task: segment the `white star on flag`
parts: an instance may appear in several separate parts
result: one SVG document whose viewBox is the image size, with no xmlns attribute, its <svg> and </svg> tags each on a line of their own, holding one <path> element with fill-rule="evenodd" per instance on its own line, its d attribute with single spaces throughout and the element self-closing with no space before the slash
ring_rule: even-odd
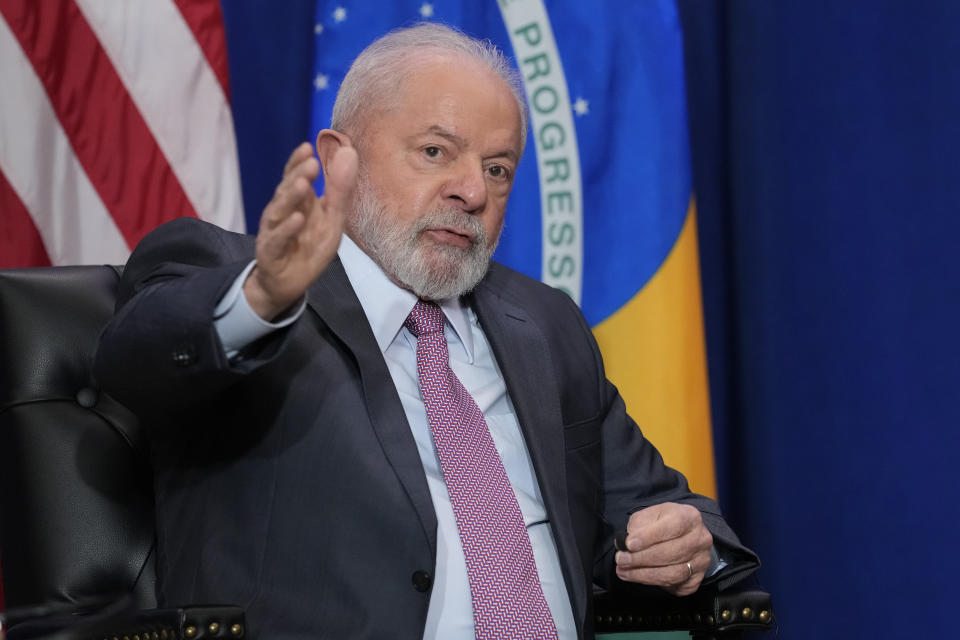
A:
<svg viewBox="0 0 960 640">
<path fill-rule="evenodd" d="M 433 17 L 434 13 L 434 6 L 430 3 L 425 2 L 420 6 L 419 12 L 422 18 L 427 19 Z"/>
<path fill-rule="evenodd" d="M 572 107 L 576 115 L 579 116 L 587 115 L 589 112 L 589 102 L 582 97 L 583 96 L 578 96 Z"/>
<path fill-rule="evenodd" d="M 347 10 L 343 6 L 339 6 L 334 10 L 332 15 L 335 22 L 340 23 L 346 20 L 347 14 Z"/>
<path fill-rule="evenodd" d="M 314 31 L 316 35 L 319 35 L 323 33 L 324 29 L 323 24 L 318 22 L 315 26 Z"/>
<path fill-rule="evenodd" d="M 315 78 L 313 84 L 317 91 L 325 90 L 329 84 L 329 77 L 324 74 L 318 74 Z"/>
</svg>

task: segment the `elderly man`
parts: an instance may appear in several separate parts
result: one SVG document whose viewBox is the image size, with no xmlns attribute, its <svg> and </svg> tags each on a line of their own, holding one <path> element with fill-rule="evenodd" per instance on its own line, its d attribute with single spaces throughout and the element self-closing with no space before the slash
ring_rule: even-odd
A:
<svg viewBox="0 0 960 640">
<path fill-rule="evenodd" d="M 503 225 L 505 206 L 525 142 L 526 108 L 514 74 L 497 49 L 441 26 L 425 24 L 387 34 L 356 59 L 339 90 L 331 128 L 318 133 L 317 161 L 305 143 L 293 152 L 255 240 L 193 220 L 168 223 L 143 240 L 125 268 L 117 314 L 103 335 L 96 368 L 103 387 L 139 413 L 151 438 L 157 497 L 159 595 L 164 604 L 224 601 L 245 606 L 252 635 L 262 638 L 590 638 L 592 583 L 614 590 L 625 581 L 657 585 L 678 595 L 693 593 L 704 580 L 731 582 L 754 568 L 756 557 L 740 545 L 711 500 L 690 493 L 682 476 L 666 466 L 627 415 L 615 388 L 607 381 L 589 328 L 569 297 L 490 261 Z M 323 166 L 326 188 L 321 198 L 310 187 Z M 614 534 L 626 529 L 625 551 L 614 551 Z"/>
</svg>

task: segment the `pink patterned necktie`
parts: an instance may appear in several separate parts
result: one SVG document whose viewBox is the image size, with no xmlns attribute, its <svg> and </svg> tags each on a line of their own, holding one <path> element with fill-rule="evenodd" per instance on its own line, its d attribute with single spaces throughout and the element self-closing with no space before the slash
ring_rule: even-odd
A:
<svg viewBox="0 0 960 640">
<path fill-rule="evenodd" d="M 450 367 L 442 310 L 432 303 L 419 300 L 404 324 L 417 339 L 416 353 L 420 388 L 465 555 L 473 608 L 476 638 L 482 640 L 557 639 L 555 626 L 541 588 L 530 542 L 517 500 L 481 411 Z"/>
</svg>

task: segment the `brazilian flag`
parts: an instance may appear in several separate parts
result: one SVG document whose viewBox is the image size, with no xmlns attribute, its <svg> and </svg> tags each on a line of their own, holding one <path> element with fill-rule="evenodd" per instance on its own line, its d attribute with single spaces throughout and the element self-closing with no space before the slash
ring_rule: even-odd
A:
<svg viewBox="0 0 960 640">
<path fill-rule="evenodd" d="M 316 18 L 316 57 L 311 132 L 328 126 L 336 91 L 349 65 L 366 43 L 393 28 L 423 20 L 436 20 L 490 40 L 513 57 L 523 76 L 531 117 L 527 148 L 517 173 L 496 260 L 563 290 L 579 303 L 600 344 L 610 379 L 617 385 L 631 414 L 668 463 L 685 473 L 694 491 L 715 496 L 695 214 L 692 196 L 680 20 L 672 0 L 588 2 L 569 0 L 443 0 L 381 3 L 318 0 Z"/>
</svg>

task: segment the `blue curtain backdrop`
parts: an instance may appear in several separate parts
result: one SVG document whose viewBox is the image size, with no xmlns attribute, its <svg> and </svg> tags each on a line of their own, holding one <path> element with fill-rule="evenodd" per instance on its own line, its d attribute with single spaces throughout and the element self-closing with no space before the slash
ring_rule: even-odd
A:
<svg viewBox="0 0 960 640">
<path fill-rule="evenodd" d="M 879 638 L 954 637 L 960 524 L 955 507 L 960 430 L 960 347 L 960 274 L 955 246 L 960 235 L 960 177 L 954 155 L 960 144 L 960 4 L 951 0 L 846 2 L 741 0 L 719 4 L 680 0 L 685 30 L 695 189 L 699 202 L 708 347 L 721 498 L 732 520 L 763 557 L 762 582 L 773 592 L 785 638 Z"/>
<path fill-rule="evenodd" d="M 950 638 L 959 563 L 953 549 L 960 536 L 960 519 L 953 513 L 960 420 L 960 355 L 955 334 L 960 323 L 960 283 L 954 246 L 960 236 L 960 176 L 951 155 L 960 145 L 960 4 L 951 0 L 850 2 L 742 0 L 729 3 L 679 0 L 685 39 L 694 182 L 698 208 L 711 391 L 720 499 L 733 524 L 764 558 L 759 581 L 774 594 L 784 638 L 908 638 L 938 634 Z M 260 210 L 271 195 L 289 150 L 314 134 L 309 129 L 315 16 L 314 0 L 290 0 L 272 5 L 235 0 L 223 3 L 230 59 L 232 95 L 249 229 L 255 232 Z"/>
</svg>

